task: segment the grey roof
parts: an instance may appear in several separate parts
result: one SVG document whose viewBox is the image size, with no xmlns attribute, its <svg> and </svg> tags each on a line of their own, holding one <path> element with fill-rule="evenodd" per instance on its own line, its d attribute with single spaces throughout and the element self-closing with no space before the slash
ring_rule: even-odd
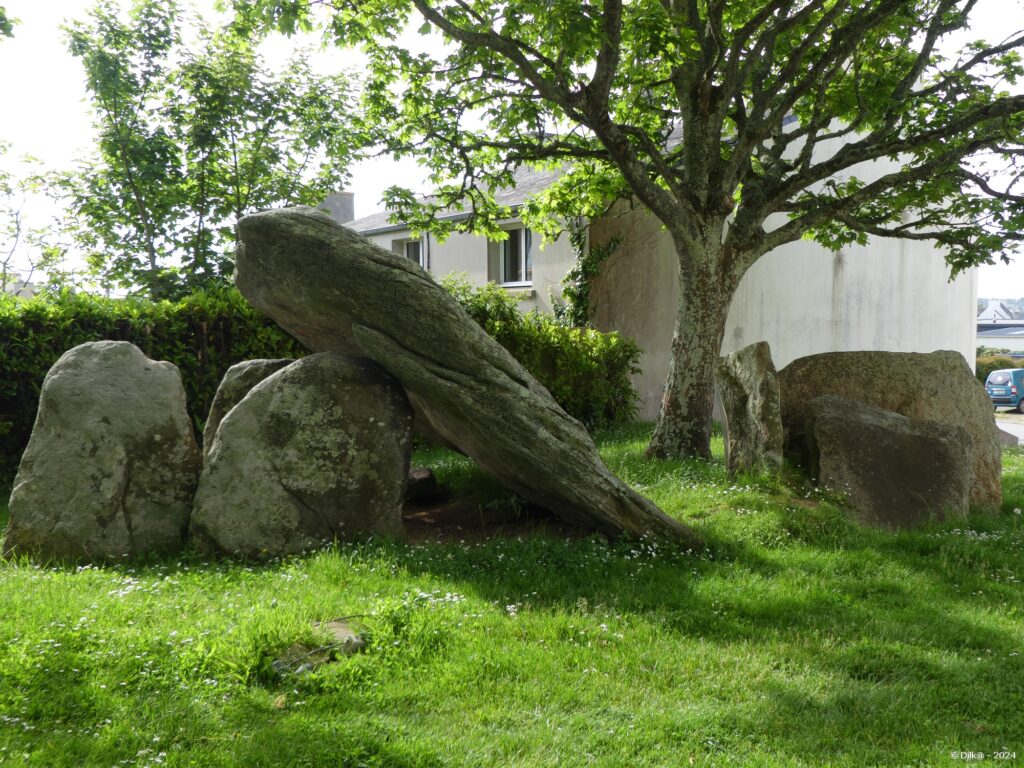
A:
<svg viewBox="0 0 1024 768">
<path fill-rule="evenodd" d="M 408 228 L 403 224 L 395 224 L 389 221 L 391 215 L 391 211 L 382 211 L 346 223 L 345 226 L 355 231 L 364 235 L 401 230 Z"/>
<path fill-rule="evenodd" d="M 514 171 L 514 184 L 512 188 L 497 193 L 494 198 L 499 205 L 514 208 L 521 206 L 527 199 L 547 188 L 563 173 L 563 169 L 545 170 L 540 171 L 521 165 Z M 380 212 L 346 223 L 347 227 L 365 235 L 399 231 L 409 229 L 405 224 L 389 222 L 391 211 Z M 676 146 L 682 141 L 682 126 L 680 124 L 673 127 L 666 139 L 666 147 L 671 148 Z M 468 215 L 462 211 L 452 210 L 439 216 L 444 219 L 456 219 Z M 783 126 L 798 122 L 798 118 L 794 113 L 785 116 L 782 122 Z M 425 196 L 422 200 L 430 199 Z"/>
<path fill-rule="evenodd" d="M 515 209 L 522 205 L 527 199 L 549 187 L 564 171 L 560 169 L 550 170 L 537 170 L 521 165 L 514 173 L 514 187 L 497 192 L 494 199 L 499 206 L 505 206 Z M 389 220 L 393 214 L 389 211 L 382 211 L 344 224 L 349 228 L 364 235 L 368 235 L 399 231 L 409 229 L 404 223 L 394 223 Z M 439 215 L 444 219 L 457 219 L 469 215 L 463 211 L 451 209 Z M 430 199 L 424 196 L 423 201 Z"/>
<path fill-rule="evenodd" d="M 1020 326 L 1001 326 L 997 328 L 977 332 L 977 336 L 982 337 L 1022 336 L 1024 336 L 1024 327 Z"/>
</svg>

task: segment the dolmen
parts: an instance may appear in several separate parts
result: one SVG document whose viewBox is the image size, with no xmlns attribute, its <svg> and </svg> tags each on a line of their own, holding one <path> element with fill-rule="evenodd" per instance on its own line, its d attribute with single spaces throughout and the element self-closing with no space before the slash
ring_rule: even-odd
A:
<svg viewBox="0 0 1024 768">
<path fill-rule="evenodd" d="M 613 535 L 626 534 L 692 539 L 690 531 L 609 472 L 584 426 L 563 411 L 550 394 L 507 351 L 485 333 L 441 286 L 416 264 L 392 254 L 312 208 L 298 207 L 252 214 L 239 220 L 235 281 L 241 293 L 254 306 L 313 351 L 337 353 L 374 361 L 401 384 L 417 420 L 528 500 L 572 523 Z"/>
<path fill-rule="evenodd" d="M 413 427 L 459 449 L 517 493 L 573 524 L 612 535 L 654 536 L 696 543 L 696 535 L 608 472 L 584 426 L 563 411 L 550 394 L 419 267 L 382 249 L 310 207 L 248 215 L 240 221 L 235 281 L 245 298 L 315 352 L 301 360 L 248 360 L 228 370 L 212 403 L 200 450 L 195 440 L 179 372 L 172 364 L 151 360 L 129 342 L 95 342 L 71 349 L 53 366 L 44 383 L 35 427 L 16 477 L 3 553 L 28 554 L 44 559 L 102 560 L 174 552 L 190 539 L 200 551 L 261 559 L 285 556 L 354 538 L 403 535 L 401 509 L 407 491 Z"/>
</svg>

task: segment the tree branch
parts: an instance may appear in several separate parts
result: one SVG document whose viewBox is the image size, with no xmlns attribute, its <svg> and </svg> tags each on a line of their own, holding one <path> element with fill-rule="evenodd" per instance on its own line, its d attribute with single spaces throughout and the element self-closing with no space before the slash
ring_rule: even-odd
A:
<svg viewBox="0 0 1024 768">
<path fill-rule="evenodd" d="M 990 120 L 1020 114 L 1024 109 L 1024 95 L 1004 97 L 976 107 L 961 117 L 911 136 L 902 136 L 883 129 L 877 129 L 859 141 L 846 144 L 831 157 L 814 165 L 805 172 L 792 174 L 767 196 L 768 212 L 779 210 L 782 204 L 800 191 L 817 182 L 822 181 L 858 164 L 891 156 L 904 155 L 949 138 L 977 131 L 979 126 Z M 965 157 L 970 153 L 965 149 L 958 156 Z M 975 146 L 973 142 L 966 142 L 963 147 Z"/>
</svg>

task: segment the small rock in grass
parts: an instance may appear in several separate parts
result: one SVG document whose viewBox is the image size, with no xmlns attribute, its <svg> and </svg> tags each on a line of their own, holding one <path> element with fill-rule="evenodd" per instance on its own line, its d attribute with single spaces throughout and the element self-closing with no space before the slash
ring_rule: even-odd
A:
<svg viewBox="0 0 1024 768">
<path fill-rule="evenodd" d="M 325 622 L 314 622 L 312 627 L 326 635 L 324 645 L 313 647 L 303 643 L 294 643 L 286 649 L 282 655 L 271 664 L 277 674 L 303 674 L 345 656 L 350 656 L 365 650 L 367 641 L 341 618 Z"/>
<path fill-rule="evenodd" d="M 363 651 L 366 646 L 365 639 L 358 633 L 343 619 L 338 618 L 324 622 L 314 622 L 314 628 L 325 632 L 330 638 L 335 652 L 341 655 L 351 655 Z"/>
<path fill-rule="evenodd" d="M 443 493 L 432 470 L 426 467 L 414 467 L 410 469 L 406 489 L 405 502 L 414 502 L 435 499 Z"/>
</svg>

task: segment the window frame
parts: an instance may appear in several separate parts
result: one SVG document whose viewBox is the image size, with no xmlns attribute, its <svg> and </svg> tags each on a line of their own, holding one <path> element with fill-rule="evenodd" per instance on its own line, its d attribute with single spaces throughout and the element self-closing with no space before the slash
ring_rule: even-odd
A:
<svg viewBox="0 0 1024 768">
<path fill-rule="evenodd" d="M 499 286 L 511 288 L 523 288 L 532 287 L 533 283 L 532 232 L 529 228 L 521 224 L 503 228 L 507 235 L 506 239 L 498 241 L 498 268 Z M 516 280 L 506 280 L 508 260 L 513 241 L 517 243 L 519 251 L 518 256 L 518 273 L 522 279 Z"/>
<path fill-rule="evenodd" d="M 427 247 L 426 236 L 417 237 L 400 237 L 391 240 L 391 252 L 399 257 L 415 263 L 423 269 L 427 270 Z M 413 259 L 409 257 L 409 245 L 416 245 L 419 253 L 418 259 Z"/>
<path fill-rule="evenodd" d="M 422 268 L 424 265 L 424 250 L 422 238 L 414 238 L 403 241 L 403 254 L 404 258 L 417 264 Z M 417 251 L 417 258 L 412 258 L 409 254 L 410 246 L 415 246 Z"/>
</svg>

